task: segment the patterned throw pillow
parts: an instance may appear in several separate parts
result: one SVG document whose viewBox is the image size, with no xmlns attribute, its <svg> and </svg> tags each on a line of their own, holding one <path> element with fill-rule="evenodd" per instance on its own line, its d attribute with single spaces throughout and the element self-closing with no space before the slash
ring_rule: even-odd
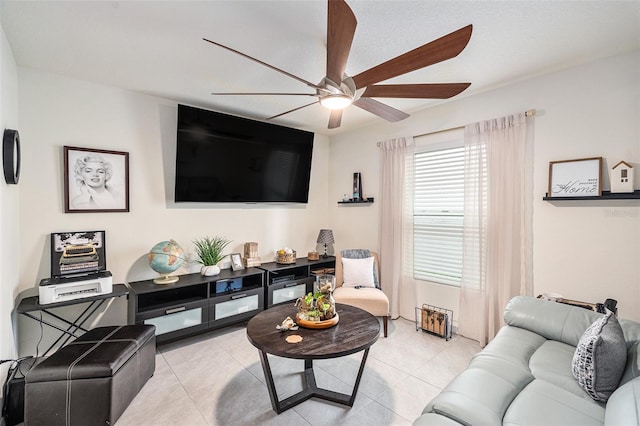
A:
<svg viewBox="0 0 640 426">
<path fill-rule="evenodd" d="M 572 363 L 572 372 L 578 383 L 594 400 L 606 402 L 611 394 L 616 390 L 625 368 L 627 352 L 623 332 L 615 316 L 610 312 L 597 320 L 585 331 L 576 348 Z"/>
</svg>

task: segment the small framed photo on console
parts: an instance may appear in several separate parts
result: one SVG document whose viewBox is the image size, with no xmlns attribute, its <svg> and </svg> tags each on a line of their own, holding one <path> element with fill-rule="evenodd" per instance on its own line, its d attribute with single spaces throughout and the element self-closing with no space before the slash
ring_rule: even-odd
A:
<svg viewBox="0 0 640 426">
<path fill-rule="evenodd" d="M 129 212 L 129 152 L 124 152 L 64 146 L 64 191 L 65 213 L 84 212 Z"/>
<path fill-rule="evenodd" d="M 242 262 L 242 258 L 240 253 L 234 253 L 230 255 L 231 265 L 232 271 L 236 271 L 244 269 L 243 263 Z"/>
</svg>

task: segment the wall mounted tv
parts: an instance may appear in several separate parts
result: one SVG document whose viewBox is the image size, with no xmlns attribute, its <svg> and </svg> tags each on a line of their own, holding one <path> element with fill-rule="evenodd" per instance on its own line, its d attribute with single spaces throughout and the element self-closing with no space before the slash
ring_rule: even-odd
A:
<svg viewBox="0 0 640 426">
<path fill-rule="evenodd" d="M 314 133 L 181 105 L 178 105 L 175 202 L 221 202 L 244 203 L 265 202 L 288 203 L 308 203 L 308 197 Z"/>
</svg>

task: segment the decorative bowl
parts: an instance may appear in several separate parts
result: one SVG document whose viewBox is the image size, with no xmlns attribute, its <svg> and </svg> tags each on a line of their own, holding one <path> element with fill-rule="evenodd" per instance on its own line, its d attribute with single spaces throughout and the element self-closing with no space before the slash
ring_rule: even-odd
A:
<svg viewBox="0 0 640 426">
<path fill-rule="evenodd" d="M 291 253 L 289 253 L 277 254 L 276 258 L 276 262 L 279 264 L 291 264 L 296 263 L 296 252 L 295 250 Z"/>
<path fill-rule="evenodd" d="M 310 329 L 326 329 L 334 326 L 338 323 L 339 319 L 339 315 L 337 313 L 334 317 L 328 320 L 322 321 L 312 321 L 306 320 L 301 318 L 299 314 L 296 314 L 296 322 L 299 326 Z"/>
</svg>

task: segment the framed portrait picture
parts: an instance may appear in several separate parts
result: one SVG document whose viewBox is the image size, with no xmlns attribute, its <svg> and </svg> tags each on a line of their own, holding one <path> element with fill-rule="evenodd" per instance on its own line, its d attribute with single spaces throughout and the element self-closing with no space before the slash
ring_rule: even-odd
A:
<svg viewBox="0 0 640 426">
<path fill-rule="evenodd" d="M 88 212 L 129 212 L 129 152 L 124 152 L 64 146 L 64 193 L 65 213 Z"/>
<path fill-rule="evenodd" d="M 242 258 L 240 253 L 234 253 L 230 255 L 231 263 L 232 270 L 235 271 L 244 269 L 243 263 L 242 262 Z"/>
<path fill-rule="evenodd" d="M 550 162 L 549 167 L 549 180 L 548 197 L 579 197 L 600 196 L 602 193 L 601 187 L 602 175 L 602 157 L 589 158 Z"/>
</svg>

